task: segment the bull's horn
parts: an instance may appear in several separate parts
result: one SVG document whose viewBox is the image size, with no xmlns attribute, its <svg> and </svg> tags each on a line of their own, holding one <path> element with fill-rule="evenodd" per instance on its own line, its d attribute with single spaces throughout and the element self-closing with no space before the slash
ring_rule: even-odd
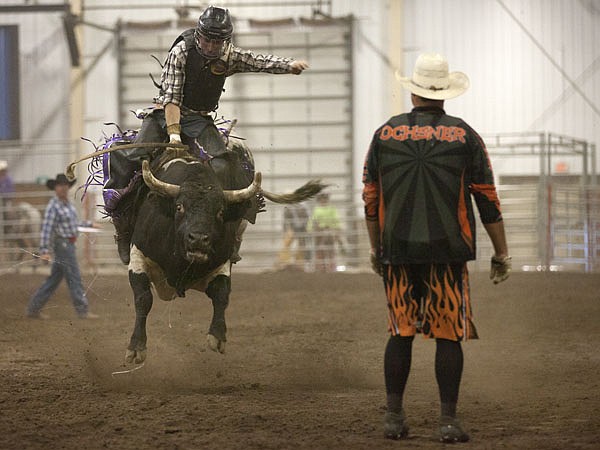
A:
<svg viewBox="0 0 600 450">
<path fill-rule="evenodd" d="M 167 196 L 174 197 L 178 197 L 180 190 L 180 186 L 173 184 L 167 183 L 156 178 L 152 173 L 149 167 L 149 164 L 147 160 L 142 161 L 142 169 L 143 177 L 144 181 L 148 187 L 152 190 Z"/>
<path fill-rule="evenodd" d="M 225 198 L 227 202 L 234 203 L 241 202 L 250 199 L 256 192 L 260 190 L 262 178 L 261 172 L 255 172 L 254 179 L 252 183 L 247 187 L 243 189 L 235 190 L 224 190 Z"/>
</svg>

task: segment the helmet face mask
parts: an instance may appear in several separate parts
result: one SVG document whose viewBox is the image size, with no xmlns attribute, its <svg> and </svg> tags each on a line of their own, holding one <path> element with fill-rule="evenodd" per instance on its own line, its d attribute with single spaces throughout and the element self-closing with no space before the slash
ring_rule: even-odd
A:
<svg viewBox="0 0 600 450">
<path fill-rule="evenodd" d="M 218 58 L 222 53 L 225 41 L 229 41 L 233 32 L 233 27 L 228 9 L 213 6 L 209 6 L 201 15 L 198 21 L 195 36 L 196 47 L 201 54 L 210 59 Z"/>
<path fill-rule="evenodd" d="M 211 39 L 200 33 L 196 31 L 195 36 L 195 41 L 196 47 L 200 54 L 209 59 L 213 59 L 218 58 L 222 55 L 224 47 L 225 40 L 219 39 Z"/>
</svg>

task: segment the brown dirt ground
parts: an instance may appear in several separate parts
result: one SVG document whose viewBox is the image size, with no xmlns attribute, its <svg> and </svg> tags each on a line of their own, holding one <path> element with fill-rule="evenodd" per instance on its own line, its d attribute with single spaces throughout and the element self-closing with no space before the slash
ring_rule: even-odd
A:
<svg viewBox="0 0 600 450">
<path fill-rule="evenodd" d="M 261 275 L 234 274 L 232 299 L 228 311 L 229 332 L 226 355 L 216 354 L 206 349 L 205 336 L 211 313 L 210 301 L 199 292 L 169 303 L 156 300 L 148 322 L 148 359 L 143 367 L 130 373 L 111 374 L 136 367 L 122 364 L 134 317 L 132 298 L 126 276 L 84 276 L 92 310 L 102 316 L 96 321 L 76 320 L 64 283 L 45 309 L 51 318 L 45 321 L 26 319 L 23 314 L 28 298 L 44 279 L 44 275 L 2 275 L 0 281 L 0 449 L 104 449 L 300 449 L 437 449 L 445 446 L 432 438 L 439 409 L 433 367 L 433 342 L 417 338 L 405 404 L 412 433 L 408 441 L 385 441 L 381 435 L 385 401 L 382 371 L 383 348 L 387 339 L 384 293 L 377 276 L 369 274 L 307 274 L 288 271 Z M 516 273 L 505 283 L 494 287 L 484 274 L 472 274 L 475 320 L 481 339 L 464 344 L 465 364 L 459 412 L 473 439 L 462 448 L 481 449 L 597 449 L 600 444 L 600 358 L 597 347 L 600 341 L 600 277 L 596 275 L 553 273 Z"/>
</svg>

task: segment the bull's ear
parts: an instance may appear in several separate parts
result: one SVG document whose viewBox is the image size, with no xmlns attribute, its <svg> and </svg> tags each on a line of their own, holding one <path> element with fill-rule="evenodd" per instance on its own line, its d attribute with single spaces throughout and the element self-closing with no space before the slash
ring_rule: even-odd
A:
<svg viewBox="0 0 600 450">
<path fill-rule="evenodd" d="M 224 210 L 223 215 L 223 221 L 226 222 L 238 220 L 244 217 L 248 208 L 252 206 L 250 201 L 244 201 L 237 203 L 231 203 L 227 204 Z"/>
</svg>

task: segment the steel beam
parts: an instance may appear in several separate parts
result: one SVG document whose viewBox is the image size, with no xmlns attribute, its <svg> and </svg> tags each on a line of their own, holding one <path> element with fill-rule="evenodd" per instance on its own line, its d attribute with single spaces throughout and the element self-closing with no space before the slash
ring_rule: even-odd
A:
<svg viewBox="0 0 600 450">
<path fill-rule="evenodd" d="M 53 4 L 15 5 L 0 5 L 0 14 L 5 13 L 28 13 L 51 12 L 68 12 L 70 8 L 69 3 L 65 3 L 61 4 Z"/>
</svg>

